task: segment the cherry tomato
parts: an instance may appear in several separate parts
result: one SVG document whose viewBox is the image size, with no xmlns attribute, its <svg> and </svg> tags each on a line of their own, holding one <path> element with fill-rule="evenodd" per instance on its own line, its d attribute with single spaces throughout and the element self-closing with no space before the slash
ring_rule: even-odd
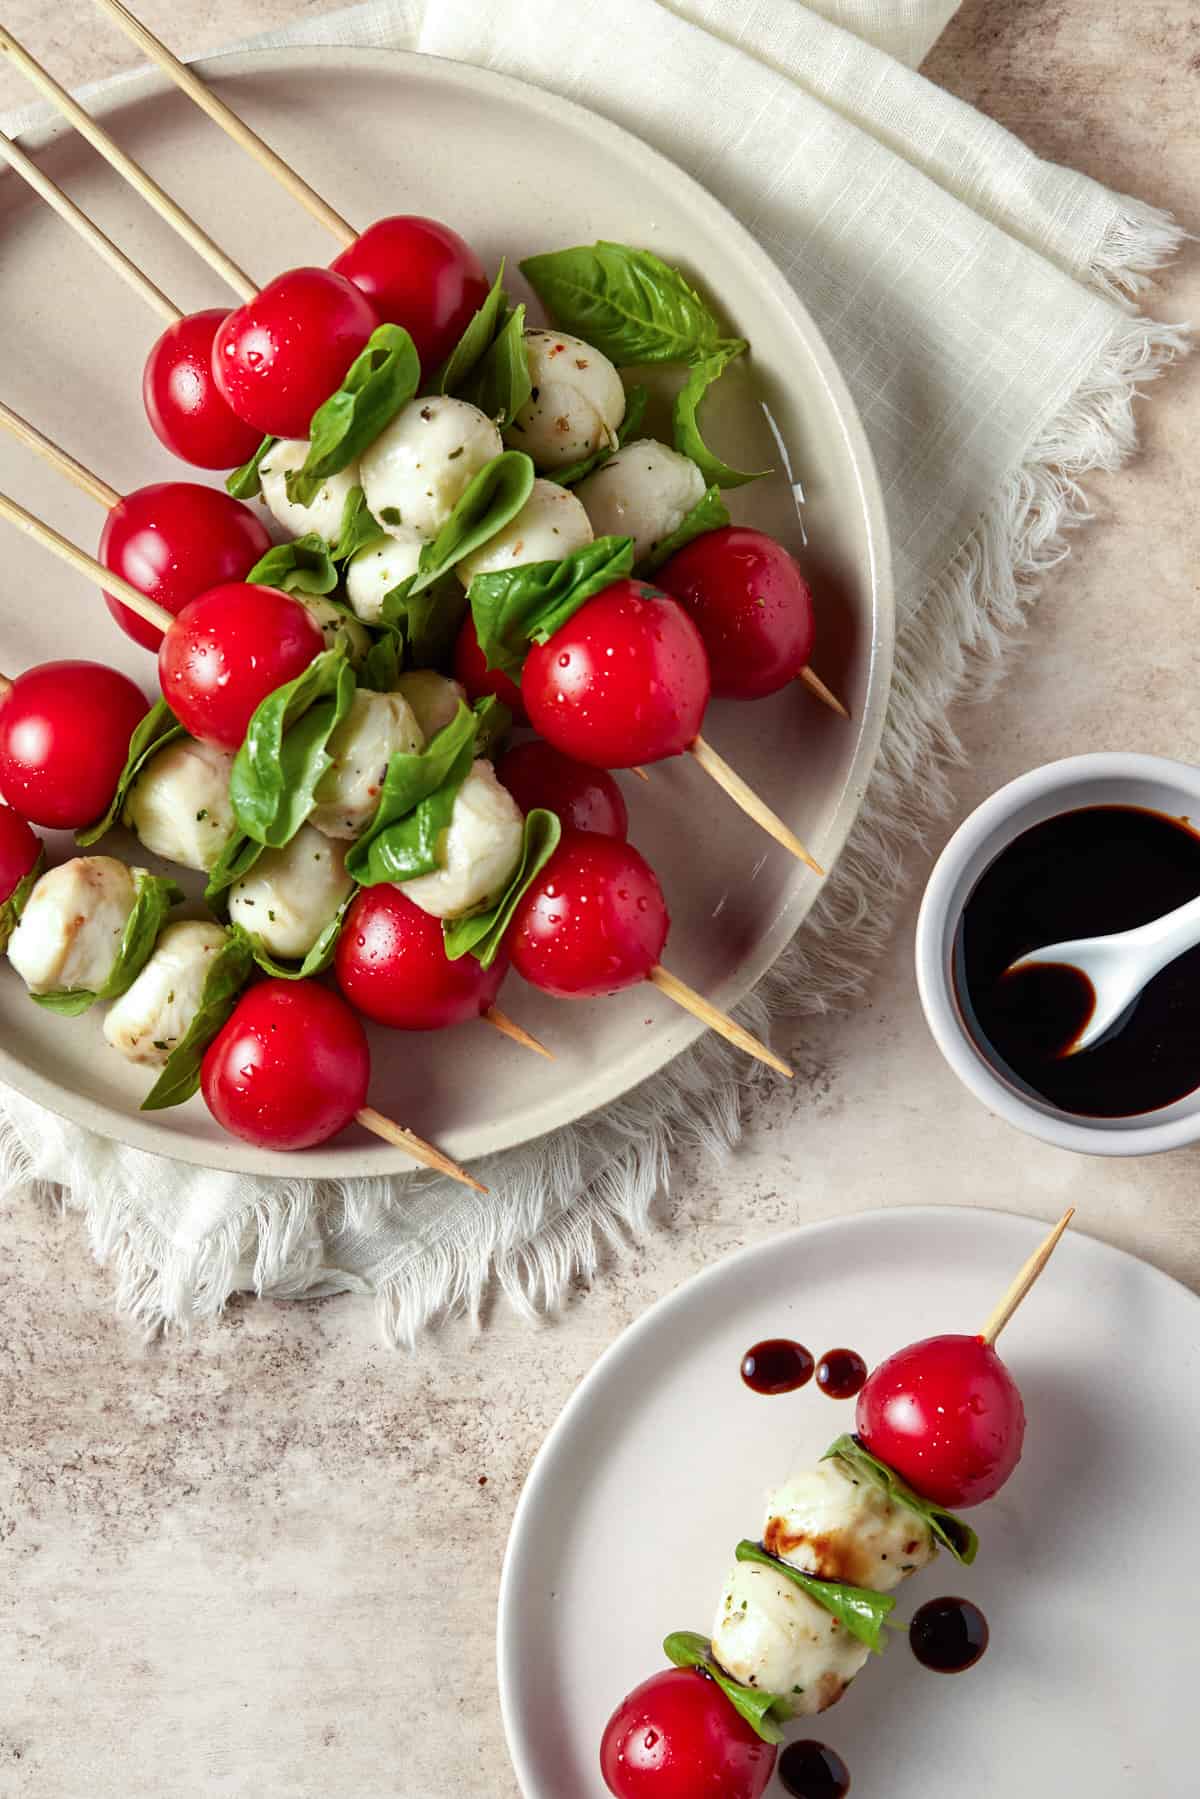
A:
<svg viewBox="0 0 1200 1799">
<path fill-rule="evenodd" d="M 644 764 L 682 753 L 697 737 L 711 690 L 708 664 L 700 634 L 681 606 L 654 588 L 629 578 L 616 582 L 585 603 L 544 645 L 533 644 L 524 664 L 521 689 L 529 720 L 540 735 L 565 753 L 591 765 L 612 769 Z"/>
<path fill-rule="evenodd" d="M 103 564 L 172 613 L 207 589 L 223 583 L 241 581 L 269 548 L 271 539 L 264 525 L 248 507 L 220 490 L 187 481 L 151 484 L 127 495 L 108 513 L 97 552 Z M 160 647 L 164 633 L 135 614 L 112 595 L 105 595 L 109 610 L 123 630 L 138 643 L 154 651 Z"/>
<path fill-rule="evenodd" d="M 452 962 L 446 955 L 441 921 L 422 910 L 394 885 L 383 884 L 362 890 L 349 909 L 337 946 L 335 970 L 339 985 L 348 1000 L 371 1019 L 393 1028 L 416 1031 L 437 1030 L 480 1017 L 492 1006 L 509 966 L 507 956 L 500 954 L 486 971 L 470 953 Z"/>
<path fill-rule="evenodd" d="M 623 838 L 627 837 L 628 815 L 624 798 L 611 773 L 579 763 L 543 741 L 537 740 L 520 744 L 506 753 L 497 765 L 497 778 L 512 794 L 524 813 L 541 806 L 557 814 L 564 828 Z"/>
<path fill-rule="evenodd" d="M 272 587 L 231 582 L 212 588 L 186 604 L 166 633 L 158 656 L 161 691 L 177 718 L 195 738 L 230 749 L 239 748 L 255 709 L 270 692 L 299 675 L 325 646 L 320 628 L 300 601 Z"/>
<path fill-rule="evenodd" d="M 518 905 L 507 943 L 514 967 L 531 984 L 559 997 L 588 997 L 614 992 L 645 979 L 658 962 L 668 934 L 669 916 L 660 886 L 651 868 L 633 847 L 616 838 L 565 829 L 559 846 Z"/>
<path fill-rule="evenodd" d="M 328 269 L 303 267 L 280 274 L 249 301 L 229 314 L 217 331 L 213 346 L 213 370 L 219 391 L 236 414 L 261 433 L 292 439 L 308 438 L 312 416 L 337 388 L 380 320 L 362 291 L 346 278 Z"/>
<path fill-rule="evenodd" d="M 602 1776 L 615 1799 L 760 1799 L 771 1779 L 777 1754 L 775 1746 L 762 1740 L 734 1708 L 714 1681 L 696 1669 L 670 1668 L 650 1677 L 626 1697 L 613 1714 L 603 1735 L 600 1758 Z"/>
<path fill-rule="evenodd" d="M 19 884 L 34 869 L 42 850 L 41 841 L 22 817 L 8 806 L 0 804 L 0 906 L 4 905 L 12 896 Z"/>
<path fill-rule="evenodd" d="M 96 821 L 109 807 L 128 754 L 130 736 L 149 708 L 144 695 L 126 676 L 103 664 L 67 659 L 39 665 L 18 676 L 0 700 L 0 796 L 28 821 L 55 829 L 77 829 Z"/>
<path fill-rule="evenodd" d="M 1019 1389 L 995 1350 L 978 1336 L 942 1335 L 913 1343 L 890 1356 L 874 1370 L 858 1396 L 856 1418 L 857 1432 L 868 1449 L 924 1497 L 946 1507 L 969 1507 L 992 1497 L 1009 1478 L 1021 1456 L 1026 1419 Z"/>
<path fill-rule="evenodd" d="M 738 526 L 727 526 L 702 535 L 683 547 L 658 571 L 657 580 L 685 608 L 701 634 L 710 663 L 713 692 L 718 696 L 751 699 L 773 694 L 799 675 L 811 657 L 815 628 L 812 593 L 793 557 L 776 541 L 762 532 Z"/>
<path fill-rule="evenodd" d="M 282 1150 L 304 1149 L 327 1141 L 349 1124 L 366 1102 L 370 1071 L 369 1051 L 363 1026 L 348 1005 L 333 991 L 315 982 L 269 979 L 249 988 L 203 1056 L 200 1088 L 211 1113 L 227 1131 L 260 1147 Z"/>
<path fill-rule="evenodd" d="M 219 307 L 189 315 L 169 326 L 152 347 L 143 374 L 143 399 L 148 419 L 157 437 L 170 452 L 192 465 L 214 469 L 232 469 L 251 459 L 263 434 L 236 415 L 218 390 L 212 364 L 213 341 L 228 312 Z"/>
<path fill-rule="evenodd" d="M 454 660 L 454 674 L 472 702 L 491 694 L 500 699 L 511 711 L 516 722 L 527 722 L 521 688 L 501 669 L 490 669 L 479 645 L 472 615 L 467 611 L 456 642 Z"/>
<path fill-rule="evenodd" d="M 369 298 L 381 319 L 408 329 L 424 370 L 431 373 L 451 352 L 469 321 L 485 300 L 490 285 L 482 263 L 467 243 L 451 229 L 435 220 L 413 215 L 397 215 L 374 222 L 332 263 L 332 268 L 355 283 Z"/>
</svg>

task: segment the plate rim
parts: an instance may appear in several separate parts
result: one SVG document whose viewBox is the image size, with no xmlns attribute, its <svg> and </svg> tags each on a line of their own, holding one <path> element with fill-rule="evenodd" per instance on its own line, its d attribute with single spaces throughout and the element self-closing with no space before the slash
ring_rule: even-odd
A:
<svg viewBox="0 0 1200 1799">
<path fill-rule="evenodd" d="M 808 349 L 816 375 L 831 399 L 853 467 L 855 488 L 865 533 L 873 621 L 860 733 L 826 836 L 817 846 L 830 876 L 854 826 L 878 758 L 891 692 L 896 632 L 892 551 L 881 482 L 857 407 L 827 343 L 798 293 L 750 231 L 692 175 L 634 133 L 589 108 L 512 75 L 427 53 L 375 46 L 297 46 L 232 50 L 200 59 L 192 65 L 204 77 L 251 75 L 298 65 L 318 68 L 327 75 L 340 64 L 394 71 L 401 64 L 414 78 L 490 91 L 542 116 L 635 152 L 688 192 L 691 203 L 733 235 L 738 254 L 785 306 Z M 228 1135 L 213 1144 L 182 1135 L 165 1141 L 157 1121 L 69 1091 L 25 1066 L 0 1042 L 0 1082 L 38 1105 L 111 1141 L 162 1159 L 224 1172 L 317 1180 L 415 1173 L 405 1153 L 379 1140 L 296 1152 L 263 1151 Z M 460 1161 L 477 1163 L 491 1155 L 510 1152 L 611 1105 L 657 1073 L 704 1034 L 706 1026 L 681 1011 L 655 1035 L 661 1052 L 648 1067 L 633 1057 L 620 1058 L 607 1084 L 592 1093 L 586 1108 L 513 1141 L 504 1134 L 502 1117 L 461 1125 L 442 1134 L 439 1146 Z M 735 1005 L 757 985 L 803 925 L 823 888 L 807 876 L 737 968 L 736 979 L 720 995 L 727 1007 Z M 101 120 L 149 97 L 173 93 L 171 80 L 151 66 L 120 75 L 88 92 L 89 110 Z M 71 127 L 56 116 L 19 133 L 26 148 L 42 148 L 70 135 Z"/>
</svg>

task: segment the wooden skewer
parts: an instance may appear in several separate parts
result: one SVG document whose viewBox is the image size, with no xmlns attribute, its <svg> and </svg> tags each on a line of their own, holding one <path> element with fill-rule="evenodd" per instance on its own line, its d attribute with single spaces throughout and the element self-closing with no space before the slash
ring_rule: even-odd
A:
<svg viewBox="0 0 1200 1799">
<path fill-rule="evenodd" d="M 850 713 L 841 700 L 826 686 L 809 666 L 805 666 L 801 671 L 798 679 L 823 703 L 846 720 L 850 720 Z"/>
<path fill-rule="evenodd" d="M 40 457 L 78 488 L 109 511 L 119 503 L 121 496 L 97 475 L 48 438 L 27 420 L 0 401 L 0 426 Z"/>
<path fill-rule="evenodd" d="M 124 151 L 22 45 L 0 24 L 0 51 L 53 104 L 58 111 L 213 269 L 243 301 L 255 297 L 257 285 L 149 175 Z"/>
<path fill-rule="evenodd" d="M 0 518 L 5 519 L 64 562 L 114 596 L 147 622 L 165 632 L 175 622 L 172 614 L 148 598 L 124 579 L 108 569 L 6 495 L 0 493 Z"/>
<path fill-rule="evenodd" d="M 1075 1208 L 1071 1206 L 1063 1215 L 1053 1229 L 1024 1265 L 1005 1294 L 989 1316 L 980 1334 L 983 1341 L 992 1346 L 1040 1275 L 1073 1217 Z"/>
<path fill-rule="evenodd" d="M 181 311 L 59 187 L 11 140 L 0 132 L 0 157 L 117 273 L 133 288 L 147 305 L 170 323 L 176 322 L 183 316 Z"/>
<path fill-rule="evenodd" d="M 788 1078 L 793 1078 L 793 1069 L 748 1031 L 664 967 L 656 964 L 647 977 L 652 985 L 734 1045 Z"/>
<path fill-rule="evenodd" d="M 792 854 L 819 876 L 824 876 L 825 871 L 810 854 L 798 838 L 755 792 L 703 738 L 698 736 L 689 747 L 689 752 L 700 766 L 734 801 L 740 808 Z"/>
<path fill-rule="evenodd" d="M 629 772 L 644 782 L 649 782 L 649 776 L 647 772 L 644 768 L 635 765 L 630 768 Z"/>
<path fill-rule="evenodd" d="M 521 1046 L 531 1050 L 548 1060 L 555 1060 L 553 1053 L 535 1037 L 507 1015 L 502 1009 L 493 1005 L 483 1014 L 484 1020 L 502 1035 Z"/>
<path fill-rule="evenodd" d="M 402 1149 L 420 1164 L 436 1172 L 442 1173 L 481 1194 L 487 1194 L 489 1189 L 469 1174 L 464 1169 L 425 1140 L 368 1106 L 359 1110 L 355 1118 L 364 1128 L 388 1142 Z"/>
<path fill-rule="evenodd" d="M 358 232 L 298 174 L 188 67 L 180 60 L 118 0 L 96 0 L 101 8 L 173 82 L 298 201 L 300 205 L 346 248 L 357 239 Z"/>
</svg>

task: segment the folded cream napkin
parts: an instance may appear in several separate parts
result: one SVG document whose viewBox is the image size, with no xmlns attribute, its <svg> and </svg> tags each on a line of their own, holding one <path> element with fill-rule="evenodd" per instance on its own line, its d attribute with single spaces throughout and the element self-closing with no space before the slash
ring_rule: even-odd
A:
<svg viewBox="0 0 1200 1799">
<path fill-rule="evenodd" d="M 1078 476 L 1119 462 L 1134 446 L 1134 392 L 1184 345 L 1180 332 L 1142 317 L 1132 303 L 1180 236 L 1168 216 L 1034 156 L 1007 132 L 913 72 L 956 6 L 946 0 L 560 0 L 378 0 L 255 42 L 357 44 L 417 49 L 502 70 L 581 102 L 641 135 L 699 179 L 753 231 L 784 270 L 827 338 L 857 401 L 882 476 L 895 554 L 899 641 L 894 697 L 879 769 L 859 826 L 815 914 L 745 1011 L 751 1023 L 786 1004 L 815 1010 L 853 989 L 887 924 L 902 849 L 945 796 L 943 766 L 956 747 L 945 720 L 948 703 L 992 671 L 1042 572 L 1065 552 L 1064 530 L 1084 516 Z M 85 1215 L 96 1251 L 116 1269 L 119 1305 L 151 1326 L 212 1315 L 238 1287 L 289 1294 L 352 1288 L 377 1295 L 387 1335 L 406 1340 L 441 1309 L 476 1305 L 492 1277 L 528 1308 L 551 1305 L 608 1234 L 641 1226 L 674 1142 L 728 1143 L 736 1134 L 744 1062 L 709 1039 L 609 1112 L 487 1164 L 488 1200 L 426 1177 L 327 1185 L 200 1173 L 101 1141 L 5 1094 L 0 1132 L 6 1191 L 33 1183 L 61 1190 Z"/>
</svg>

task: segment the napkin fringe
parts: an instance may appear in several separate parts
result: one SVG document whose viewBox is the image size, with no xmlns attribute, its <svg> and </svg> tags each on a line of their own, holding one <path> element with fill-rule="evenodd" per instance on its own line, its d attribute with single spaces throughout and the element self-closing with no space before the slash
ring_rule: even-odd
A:
<svg viewBox="0 0 1200 1799">
<path fill-rule="evenodd" d="M 1111 221 L 1091 258 L 1088 271 L 1090 282 L 1115 300 L 1130 302 L 1153 285 L 1154 277 L 1178 252 L 1189 233 L 1168 213 L 1133 196 L 1120 195 L 1120 212 Z"/>
</svg>

